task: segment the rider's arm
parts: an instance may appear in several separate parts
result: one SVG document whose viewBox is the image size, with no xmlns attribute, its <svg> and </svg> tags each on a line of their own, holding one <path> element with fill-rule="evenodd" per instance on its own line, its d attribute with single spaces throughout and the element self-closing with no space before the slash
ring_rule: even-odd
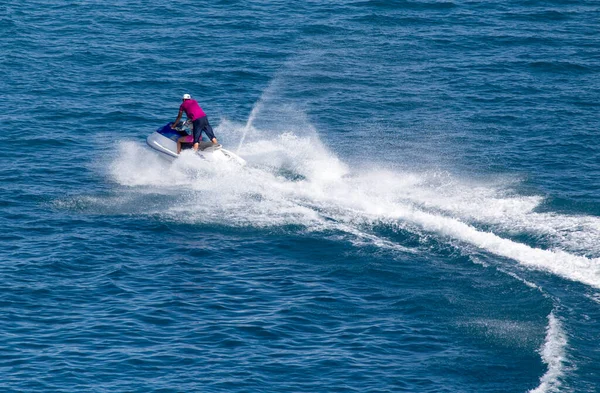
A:
<svg viewBox="0 0 600 393">
<path fill-rule="evenodd" d="M 180 110 L 176 119 L 171 126 L 171 128 L 175 128 L 177 124 L 180 120 L 182 116 L 182 111 Z"/>
</svg>

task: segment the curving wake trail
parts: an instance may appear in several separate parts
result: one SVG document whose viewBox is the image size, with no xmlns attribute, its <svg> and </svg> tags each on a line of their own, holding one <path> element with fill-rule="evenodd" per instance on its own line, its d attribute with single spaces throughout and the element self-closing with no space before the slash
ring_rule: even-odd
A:
<svg viewBox="0 0 600 393">
<path fill-rule="evenodd" d="M 143 186 L 155 193 L 171 193 L 178 203 L 171 206 L 145 212 L 163 216 L 171 220 L 201 223 L 216 223 L 232 226 L 264 227 L 298 225 L 309 231 L 334 230 L 378 242 L 382 247 L 401 246 L 372 232 L 371 227 L 382 224 L 394 229 L 421 233 L 476 248 L 497 256 L 511 259 L 526 267 L 547 272 L 600 289 L 600 219 L 589 216 L 574 216 L 555 213 L 539 213 L 534 210 L 544 200 L 537 196 L 522 196 L 513 192 L 514 181 L 501 181 L 485 184 L 460 179 L 446 173 L 408 173 L 383 169 L 353 170 L 325 147 L 314 134 L 300 138 L 292 132 L 285 132 L 268 139 L 255 138 L 246 142 L 240 153 L 250 163 L 247 168 L 208 165 L 189 152 L 170 165 L 137 144 L 125 142 L 111 166 L 111 177 L 122 186 Z M 224 121 L 218 134 L 233 134 L 240 130 L 247 133 L 247 125 L 237 125 Z M 516 240 L 520 235 L 535 239 L 530 245 Z M 139 162 L 148 163 L 141 168 Z"/>
<path fill-rule="evenodd" d="M 600 218 L 535 211 L 544 201 L 542 197 L 521 195 L 515 191 L 517 181 L 506 178 L 485 183 L 457 177 L 447 172 L 406 172 L 373 166 L 367 169 L 350 167 L 323 145 L 315 132 L 298 136 L 297 129 L 262 133 L 249 124 L 241 125 L 223 120 L 218 133 L 227 136 L 254 134 L 242 147 L 240 154 L 249 162 L 246 168 L 208 163 L 188 152 L 171 164 L 136 143 L 124 142 L 110 167 L 110 177 L 120 185 L 129 188 L 128 205 L 148 206 L 137 213 L 154 215 L 170 221 L 235 227 L 278 228 L 340 235 L 358 248 L 366 244 L 403 253 L 431 252 L 395 239 L 394 233 L 409 233 L 419 238 L 432 238 L 457 248 L 463 253 L 482 252 L 512 260 L 522 267 L 544 272 L 600 289 Z M 548 371 L 540 377 L 539 386 L 531 391 L 536 393 L 560 391 L 566 369 L 567 357 L 567 332 L 553 311 L 549 316 L 545 340 L 539 351 Z M 144 198 L 158 193 L 175 202 L 167 206 L 144 203 Z M 526 282 L 530 286 L 543 290 L 534 283 Z"/>
</svg>

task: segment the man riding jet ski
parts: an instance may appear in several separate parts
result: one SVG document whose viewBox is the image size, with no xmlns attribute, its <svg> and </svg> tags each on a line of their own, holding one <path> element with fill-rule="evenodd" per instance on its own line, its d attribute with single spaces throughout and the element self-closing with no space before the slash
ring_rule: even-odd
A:
<svg viewBox="0 0 600 393">
<path fill-rule="evenodd" d="M 214 135 L 212 128 L 205 113 L 199 105 L 197 101 L 191 98 L 190 94 L 184 94 L 182 98 L 182 103 L 180 106 L 178 115 L 176 119 L 172 124 L 172 128 L 176 127 L 180 120 L 184 111 L 185 111 L 188 121 L 192 123 L 193 127 L 193 134 L 191 135 L 180 138 L 177 142 L 177 153 L 179 154 L 181 150 L 181 142 L 193 143 L 193 149 L 198 151 L 199 147 L 199 141 L 201 138 L 202 131 L 204 131 L 213 144 L 218 144 L 217 140 Z"/>
<path fill-rule="evenodd" d="M 192 100 L 190 94 L 184 94 L 179 113 L 175 122 L 166 124 L 147 137 L 147 144 L 153 149 L 161 153 L 170 158 L 174 158 L 178 157 L 182 149 L 188 149 L 193 148 L 199 156 L 209 161 L 230 161 L 243 166 L 247 163 L 243 159 L 232 152 L 225 149 L 218 143 L 206 116 L 195 100 Z M 211 140 L 211 142 L 203 142 L 200 134 L 204 131 Z M 180 121 L 182 114 L 185 110 L 188 119 L 184 124 Z M 191 123 L 193 128 L 190 136 L 185 128 Z"/>
</svg>

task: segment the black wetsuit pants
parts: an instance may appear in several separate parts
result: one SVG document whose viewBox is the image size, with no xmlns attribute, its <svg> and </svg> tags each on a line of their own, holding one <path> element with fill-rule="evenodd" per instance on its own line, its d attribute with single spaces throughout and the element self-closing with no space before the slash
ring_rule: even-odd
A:
<svg viewBox="0 0 600 393">
<path fill-rule="evenodd" d="M 211 126 L 208 121 L 207 116 L 204 116 L 193 121 L 193 144 L 198 143 L 201 139 L 201 135 L 204 130 L 205 133 L 211 141 L 215 137 Z"/>
</svg>

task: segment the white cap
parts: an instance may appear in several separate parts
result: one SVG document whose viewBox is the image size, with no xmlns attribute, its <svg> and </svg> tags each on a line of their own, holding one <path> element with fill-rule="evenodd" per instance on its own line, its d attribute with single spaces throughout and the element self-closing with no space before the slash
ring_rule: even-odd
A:
<svg viewBox="0 0 600 393">
<path fill-rule="evenodd" d="M 189 94 L 184 94 L 182 98 L 184 100 L 186 100 L 191 99 L 191 95 Z"/>
</svg>

